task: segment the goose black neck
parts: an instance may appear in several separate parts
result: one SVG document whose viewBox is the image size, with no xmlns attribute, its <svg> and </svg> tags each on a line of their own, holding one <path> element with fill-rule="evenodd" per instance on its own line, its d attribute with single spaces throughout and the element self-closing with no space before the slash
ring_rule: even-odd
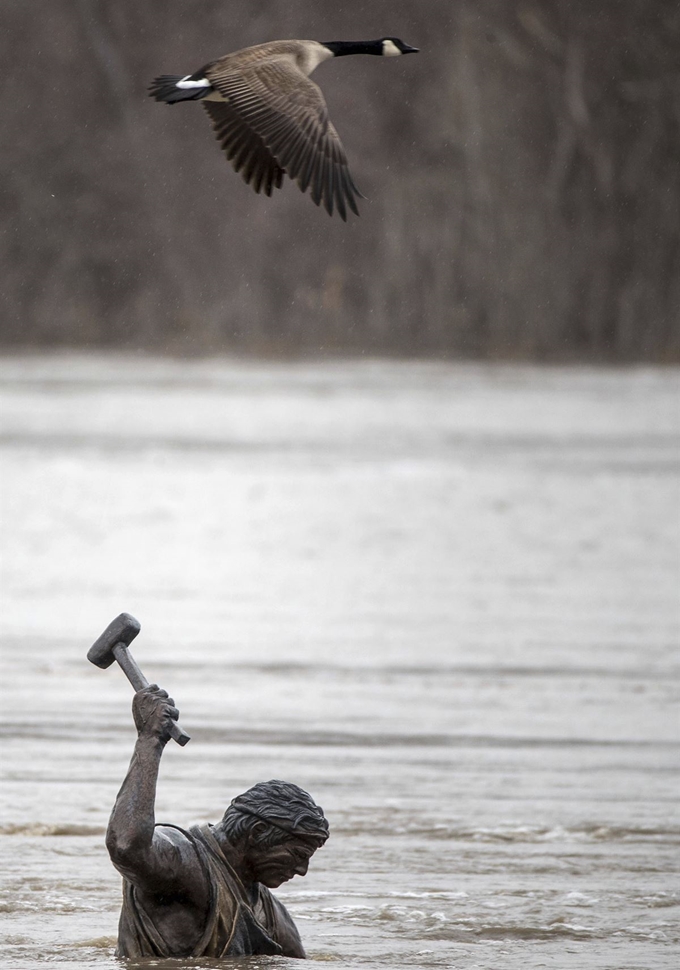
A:
<svg viewBox="0 0 680 970">
<path fill-rule="evenodd" d="M 323 46 L 327 48 L 332 52 L 334 56 L 341 56 L 357 54 L 363 54 L 382 55 L 383 51 L 382 40 L 375 40 L 373 41 L 366 41 L 354 42 L 350 41 L 330 42 L 323 42 Z"/>
</svg>

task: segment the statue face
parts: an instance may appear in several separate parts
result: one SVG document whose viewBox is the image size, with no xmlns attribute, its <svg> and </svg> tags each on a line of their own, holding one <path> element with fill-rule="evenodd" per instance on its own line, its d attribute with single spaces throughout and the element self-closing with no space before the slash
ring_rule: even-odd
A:
<svg viewBox="0 0 680 970">
<path fill-rule="evenodd" d="M 308 869 L 309 860 L 316 850 L 317 844 L 299 839 L 291 839 L 285 843 L 267 847 L 251 845 L 248 851 L 248 864 L 254 880 L 261 883 L 269 888 L 276 888 L 296 875 L 304 876 Z"/>
</svg>

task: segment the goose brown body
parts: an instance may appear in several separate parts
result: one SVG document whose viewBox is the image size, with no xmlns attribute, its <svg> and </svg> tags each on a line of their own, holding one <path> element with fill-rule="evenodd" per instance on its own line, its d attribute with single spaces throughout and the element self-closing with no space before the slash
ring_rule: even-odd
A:
<svg viewBox="0 0 680 970">
<path fill-rule="evenodd" d="M 272 189 L 281 187 L 285 175 L 295 181 L 304 193 L 310 188 L 312 200 L 318 205 L 322 204 L 331 216 L 335 210 L 345 221 L 348 208 L 358 216 L 356 200 L 361 195 L 352 178 L 343 146 L 330 119 L 322 91 L 308 76 L 321 62 L 339 53 L 387 53 L 383 41 L 325 44 L 315 41 L 286 40 L 267 43 L 237 51 L 209 63 L 193 74 L 182 78 L 164 76 L 156 79 L 149 90 L 152 97 L 171 103 L 181 100 L 201 100 L 228 160 L 254 190 L 271 196 Z M 381 50 L 365 49 L 371 45 L 384 45 Z"/>
</svg>

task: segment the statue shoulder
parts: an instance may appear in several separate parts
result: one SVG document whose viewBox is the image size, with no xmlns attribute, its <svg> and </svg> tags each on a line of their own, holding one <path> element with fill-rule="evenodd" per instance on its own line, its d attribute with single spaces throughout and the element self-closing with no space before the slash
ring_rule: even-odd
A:
<svg viewBox="0 0 680 970">
<path fill-rule="evenodd" d="M 286 906 L 266 887 L 259 884 L 259 899 L 260 905 L 266 916 L 266 922 L 272 937 L 283 949 L 283 955 L 289 957 L 305 958 L 305 953 L 298 930 Z"/>
<path fill-rule="evenodd" d="M 193 843 L 193 838 L 190 831 L 176 825 L 169 823 L 156 823 L 154 827 L 154 832 L 155 836 L 165 839 L 174 844 L 180 844 L 187 841 Z"/>
<path fill-rule="evenodd" d="M 156 823 L 154 830 L 154 843 L 164 856 L 170 856 L 189 863 L 202 861 L 194 836 L 191 831 L 169 823 Z"/>
</svg>

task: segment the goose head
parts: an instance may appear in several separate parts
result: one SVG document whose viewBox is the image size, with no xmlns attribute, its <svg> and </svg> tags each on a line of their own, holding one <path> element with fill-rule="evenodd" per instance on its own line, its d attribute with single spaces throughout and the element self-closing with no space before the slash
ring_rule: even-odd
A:
<svg viewBox="0 0 680 970">
<path fill-rule="evenodd" d="M 394 37 L 386 37 L 380 39 L 381 50 L 380 52 L 382 56 L 399 56 L 399 55 L 419 52 L 419 49 L 408 45 L 399 39 Z"/>
<path fill-rule="evenodd" d="M 327 48 L 335 57 L 356 54 L 368 54 L 382 56 L 396 56 L 409 53 L 417 53 L 419 49 L 406 44 L 398 38 L 392 37 L 385 37 L 376 40 L 366 41 L 348 41 L 322 42 L 322 46 Z"/>
</svg>

